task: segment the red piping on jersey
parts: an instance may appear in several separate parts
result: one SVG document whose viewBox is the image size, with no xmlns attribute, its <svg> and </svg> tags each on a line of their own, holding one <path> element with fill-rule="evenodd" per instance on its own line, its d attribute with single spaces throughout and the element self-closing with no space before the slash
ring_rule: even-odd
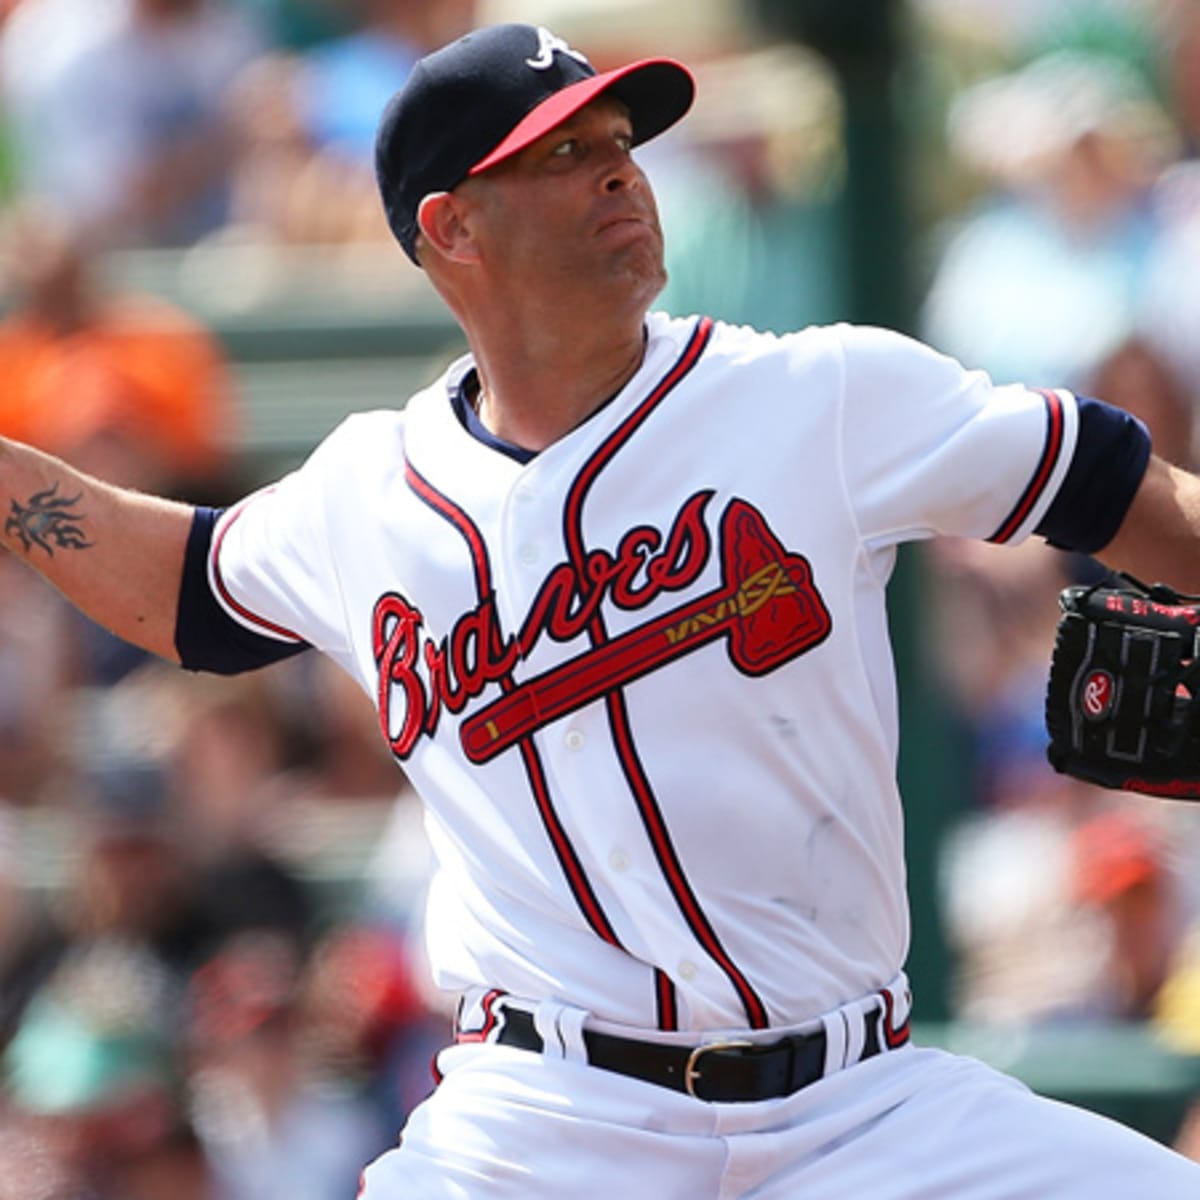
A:
<svg viewBox="0 0 1200 1200">
<path fill-rule="evenodd" d="M 448 498 L 438 491 L 414 469 L 406 458 L 405 463 L 405 482 L 427 506 L 454 526 L 467 543 L 474 574 L 476 592 L 481 603 L 492 595 L 491 571 L 485 543 L 481 534 L 469 517 Z"/>
<path fill-rule="evenodd" d="M 527 737 L 520 744 L 521 754 L 540 815 L 577 903 L 594 932 L 606 942 L 618 948 L 623 948 L 596 895 L 554 807 L 536 748 Z"/>
<path fill-rule="evenodd" d="M 594 891 L 581 862 L 552 803 L 543 768 L 535 746 L 528 737 L 520 742 L 522 759 L 542 822 L 570 889 L 589 926 L 601 939 L 617 948 L 624 949 Z M 483 603 L 493 595 L 490 565 L 483 537 L 468 515 L 448 498 L 439 492 L 405 460 L 405 482 L 425 504 L 451 524 L 466 541 L 472 562 L 479 601 Z M 504 692 L 512 691 L 517 685 L 510 674 L 499 681 Z"/>
<path fill-rule="evenodd" d="M 1026 520 L 1042 494 L 1052 474 L 1062 449 L 1065 431 L 1065 417 L 1062 399 L 1055 393 L 1042 389 L 1036 389 L 1046 402 L 1047 412 L 1047 428 L 1042 452 L 1038 465 L 1028 486 L 1013 511 L 988 541 L 1001 544 L 1010 540 Z"/>
<path fill-rule="evenodd" d="M 221 524 L 215 538 L 211 554 L 214 581 L 220 598 L 228 608 L 247 621 L 276 637 L 295 642 L 304 642 L 303 638 L 295 632 L 256 613 L 244 606 L 233 597 L 224 580 L 220 565 L 220 551 L 228 531 L 255 497 L 274 490 L 270 488 L 252 495 L 235 507 Z"/>
<path fill-rule="evenodd" d="M 891 991 L 887 988 L 879 990 L 885 1007 L 882 1021 L 884 1037 L 888 1047 L 894 1049 L 905 1044 L 909 1040 L 911 1031 L 911 1012 L 903 1024 L 898 1030 L 893 1027 L 895 1001 Z"/>
<path fill-rule="evenodd" d="M 673 982 L 661 969 L 655 967 L 656 1005 L 658 1028 L 665 1031 L 677 1031 L 679 1018 L 677 997 Z"/>
<path fill-rule="evenodd" d="M 483 1023 L 479 1029 L 473 1030 L 466 1030 L 456 1024 L 454 1039 L 456 1043 L 461 1044 L 486 1042 L 498 1023 L 499 1018 L 494 1008 L 495 1003 L 503 993 L 498 989 L 491 989 L 483 997 L 481 1001 L 481 1007 L 484 1017 Z"/>
<path fill-rule="evenodd" d="M 606 707 L 618 755 L 664 877 L 689 928 L 711 959 L 716 962 L 737 992 L 752 1028 L 765 1028 L 768 1024 L 765 1005 L 725 950 L 686 877 L 650 783 L 636 749 L 622 692 L 613 690 L 606 698 Z M 586 590 L 586 551 L 582 531 L 582 512 L 585 499 L 598 476 L 667 396 L 698 363 L 712 337 L 713 321 L 701 318 L 676 363 L 642 401 L 608 437 L 580 471 L 564 505 L 564 535 L 569 557 L 578 575 L 581 592 Z M 602 616 L 597 612 L 587 628 L 594 647 L 609 641 Z M 660 1019 L 675 1012 L 674 998 L 666 1005 L 660 992 Z"/>
<path fill-rule="evenodd" d="M 710 318 L 701 318 L 680 357 L 671 369 L 639 405 L 608 437 L 580 472 L 566 501 L 564 512 L 564 530 L 568 545 L 572 547 L 572 538 L 581 528 L 581 513 L 584 500 L 597 476 L 670 391 L 687 375 L 700 359 L 712 335 L 713 323 Z M 578 548 L 581 552 L 581 539 L 577 537 Z"/>
</svg>

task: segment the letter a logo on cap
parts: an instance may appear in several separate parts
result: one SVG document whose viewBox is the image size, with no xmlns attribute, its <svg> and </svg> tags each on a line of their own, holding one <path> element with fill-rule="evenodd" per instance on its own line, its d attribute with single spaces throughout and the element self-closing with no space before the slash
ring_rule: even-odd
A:
<svg viewBox="0 0 1200 1200">
<path fill-rule="evenodd" d="M 539 26 L 537 30 L 538 40 L 538 50 L 536 56 L 525 60 L 526 64 L 537 70 L 547 70 L 553 65 L 553 55 L 556 50 L 569 55 L 585 65 L 589 65 L 586 56 L 570 47 L 566 41 L 556 36 L 544 27 Z"/>
</svg>

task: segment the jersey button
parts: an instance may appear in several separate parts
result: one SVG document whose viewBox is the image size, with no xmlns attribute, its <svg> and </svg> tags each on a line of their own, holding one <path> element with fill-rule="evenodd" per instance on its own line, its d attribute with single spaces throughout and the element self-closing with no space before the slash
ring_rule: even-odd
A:
<svg viewBox="0 0 1200 1200">
<path fill-rule="evenodd" d="M 680 963 L 678 970 L 681 977 L 686 980 L 691 980 L 695 978 L 698 969 L 695 963 L 689 960 L 685 960 Z"/>
<path fill-rule="evenodd" d="M 564 739 L 565 744 L 568 749 L 572 751 L 579 751 L 584 747 L 586 739 L 583 733 L 575 728 L 567 732 Z"/>
<path fill-rule="evenodd" d="M 610 867 L 615 871 L 622 874 L 628 868 L 628 858 L 624 851 L 620 849 L 615 849 L 610 853 L 609 860 Z"/>
<path fill-rule="evenodd" d="M 538 561 L 540 556 L 539 551 L 536 545 L 529 543 L 525 543 L 518 548 L 518 556 L 519 560 L 522 564 L 530 566 L 535 565 Z"/>
</svg>

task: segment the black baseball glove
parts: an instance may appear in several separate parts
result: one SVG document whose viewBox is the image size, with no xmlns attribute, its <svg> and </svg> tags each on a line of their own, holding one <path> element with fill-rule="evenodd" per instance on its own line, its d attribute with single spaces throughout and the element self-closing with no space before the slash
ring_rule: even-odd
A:
<svg viewBox="0 0 1200 1200">
<path fill-rule="evenodd" d="M 1049 760 L 1056 770 L 1105 787 L 1200 801 L 1200 597 L 1184 596 L 1163 585 L 1147 586 L 1124 574 L 1100 586 L 1065 588 L 1058 601 L 1062 610 L 1051 665 L 1046 702 Z"/>
</svg>

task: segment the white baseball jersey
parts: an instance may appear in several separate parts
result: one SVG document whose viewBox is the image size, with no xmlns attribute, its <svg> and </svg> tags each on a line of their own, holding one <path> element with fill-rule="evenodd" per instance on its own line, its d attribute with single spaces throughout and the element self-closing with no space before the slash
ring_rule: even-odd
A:
<svg viewBox="0 0 1200 1200">
<path fill-rule="evenodd" d="M 1071 461 L 1079 415 L 1071 394 L 997 386 L 905 337 L 840 325 L 778 337 L 706 321 L 650 314 L 644 363 L 619 394 L 577 429 L 523 464 L 466 431 L 448 398 L 474 364 L 463 358 L 405 409 L 348 418 L 297 471 L 224 515 L 212 544 L 210 581 L 230 617 L 281 641 L 304 640 L 333 657 L 376 699 L 382 733 L 424 799 L 438 868 L 429 899 L 428 950 L 438 983 L 451 989 L 485 987 L 578 1005 L 602 1020 L 662 1030 L 789 1027 L 883 986 L 900 972 L 909 942 L 900 800 L 896 786 L 897 708 L 884 593 L 898 543 L 941 533 L 1018 542 L 1040 521 Z"/>
</svg>

